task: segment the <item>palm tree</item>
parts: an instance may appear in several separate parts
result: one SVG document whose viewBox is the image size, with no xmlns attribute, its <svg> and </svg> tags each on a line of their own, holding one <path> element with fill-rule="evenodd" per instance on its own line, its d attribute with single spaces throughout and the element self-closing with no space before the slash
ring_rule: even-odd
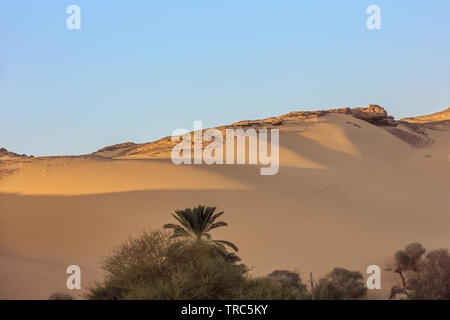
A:
<svg viewBox="0 0 450 320">
<path fill-rule="evenodd" d="M 232 248 L 236 253 L 239 249 L 231 242 L 223 240 L 213 240 L 210 231 L 216 228 L 229 225 L 225 222 L 221 221 L 215 221 L 225 212 L 214 213 L 217 207 L 207 207 L 200 205 L 198 207 L 192 208 L 187 208 L 183 210 L 176 210 L 172 216 L 181 224 L 165 224 L 164 229 L 173 229 L 173 233 L 172 238 L 179 238 L 179 237 L 192 240 L 196 242 L 202 242 L 214 245 L 216 247 L 222 251 L 230 260 L 234 260 L 238 257 L 233 253 L 227 253 L 225 246 Z"/>
</svg>

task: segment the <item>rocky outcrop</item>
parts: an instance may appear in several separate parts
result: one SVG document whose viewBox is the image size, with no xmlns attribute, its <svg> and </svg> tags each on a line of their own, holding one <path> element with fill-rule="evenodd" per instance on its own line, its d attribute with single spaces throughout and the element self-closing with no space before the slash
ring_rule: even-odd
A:
<svg viewBox="0 0 450 320">
<path fill-rule="evenodd" d="M 393 116 L 389 116 L 385 109 L 377 105 L 370 105 L 366 108 L 355 108 L 350 110 L 352 115 L 356 118 L 363 120 L 378 126 L 397 126 L 399 122 L 395 120 Z"/>
<path fill-rule="evenodd" d="M 385 109 L 377 105 L 370 105 L 366 108 L 339 108 L 326 110 L 312 111 L 294 111 L 278 117 L 274 117 L 261 120 L 247 121 L 243 121 L 232 124 L 232 126 L 238 126 L 267 125 L 277 126 L 283 123 L 283 121 L 296 120 L 303 120 L 320 117 L 332 113 L 339 113 L 351 115 L 356 118 L 363 120 L 378 126 L 397 126 L 399 122 L 394 119 L 394 117 L 388 115 Z"/>
<path fill-rule="evenodd" d="M 136 146 L 136 144 L 131 142 L 124 142 L 126 143 L 117 144 L 110 146 L 105 147 L 100 149 L 96 151 L 96 153 L 109 152 L 113 151 L 126 150 Z"/>
<path fill-rule="evenodd" d="M 326 110 L 312 111 L 294 111 L 277 117 L 273 117 L 259 120 L 248 120 L 237 122 L 227 126 L 216 127 L 216 129 L 223 131 L 228 128 L 245 127 L 253 127 L 261 129 L 266 128 L 271 128 L 279 126 L 286 122 L 311 119 L 321 117 L 333 113 L 339 113 L 349 115 L 378 126 L 389 127 L 394 127 L 399 124 L 393 117 L 389 116 L 385 109 L 377 105 L 370 105 L 366 108 L 339 108 Z M 94 156 L 110 158 L 133 157 L 138 157 L 142 155 L 156 157 L 170 153 L 172 147 L 178 143 L 177 141 L 172 141 L 169 136 L 153 142 L 140 144 L 128 142 L 103 148 L 92 154 Z M 209 144 L 205 142 L 203 146 Z"/>
<path fill-rule="evenodd" d="M 94 156 L 106 158 L 116 157 L 125 154 L 137 146 L 137 144 L 130 142 L 127 142 L 123 143 L 117 144 L 110 146 L 109 146 L 102 148 L 91 154 L 91 156 Z"/>
<path fill-rule="evenodd" d="M 34 156 L 28 156 L 25 154 L 20 155 L 16 153 L 8 151 L 8 150 L 4 148 L 0 148 L 0 158 L 28 158 L 28 157 L 32 158 Z"/>
</svg>

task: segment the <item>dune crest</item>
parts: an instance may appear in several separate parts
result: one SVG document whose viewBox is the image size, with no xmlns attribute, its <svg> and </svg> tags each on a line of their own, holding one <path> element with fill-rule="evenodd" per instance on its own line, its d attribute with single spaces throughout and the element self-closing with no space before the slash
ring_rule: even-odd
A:
<svg viewBox="0 0 450 320">
<path fill-rule="evenodd" d="M 447 108 L 447 109 L 440 112 L 434 113 L 429 115 L 412 117 L 410 118 L 405 118 L 401 120 L 407 122 L 412 123 L 427 123 L 434 122 L 449 121 L 450 119 L 450 108 Z"/>
<path fill-rule="evenodd" d="M 365 108 L 340 108 L 316 111 L 294 111 L 280 116 L 259 120 L 246 120 L 234 123 L 230 125 L 215 127 L 219 130 L 223 132 L 227 129 L 242 128 L 253 128 L 257 129 L 272 128 L 277 128 L 293 122 L 304 121 L 312 121 L 330 114 L 340 114 L 347 115 L 351 118 L 359 119 L 381 127 L 397 127 L 399 123 L 383 108 L 377 105 L 370 105 Z M 159 140 L 152 142 L 140 144 L 136 144 L 129 142 L 118 144 L 100 149 L 91 155 L 104 158 L 121 159 L 164 158 L 169 158 L 171 149 L 178 141 L 171 141 L 171 137 L 166 137 Z M 205 142 L 204 147 L 208 146 Z"/>
</svg>

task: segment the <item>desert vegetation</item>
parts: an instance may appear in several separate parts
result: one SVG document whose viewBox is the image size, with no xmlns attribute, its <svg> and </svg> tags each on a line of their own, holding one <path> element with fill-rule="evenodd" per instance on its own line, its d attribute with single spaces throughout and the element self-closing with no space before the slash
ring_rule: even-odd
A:
<svg viewBox="0 0 450 320">
<path fill-rule="evenodd" d="M 166 224 L 163 228 L 172 230 L 171 234 L 162 230 L 143 233 L 137 237 L 132 238 L 114 250 L 112 254 L 104 259 L 103 265 L 106 275 L 104 281 L 91 287 L 88 295 L 88 299 L 165 299 L 169 300 L 178 299 L 296 299 L 301 297 L 301 293 L 295 289 L 265 278 L 249 279 L 248 274 L 249 268 L 243 264 L 239 263 L 240 259 L 234 252 L 227 251 L 227 246 L 237 253 L 238 249 L 233 243 L 223 240 L 214 240 L 210 232 L 216 228 L 226 226 L 225 222 L 217 220 L 224 212 L 215 213 L 216 208 L 212 207 L 199 206 L 192 209 L 178 210 L 172 215 L 180 224 Z"/>
<path fill-rule="evenodd" d="M 426 249 L 419 243 L 411 243 L 402 250 L 397 251 L 394 256 L 394 268 L 388 270 L 398 273 L 402 284 L 394 285 L 391 290 L 390 299 L 399 298 L 403 299 L 424 300 L 450 300 L 450 255 L 447 249 L 439 249 L 431 251 L 426 254 Z"/>
<path fill-rule="evenodd" d="M 217 247 L 206 242 L 175 240 L 167 232 L 161 231 L 143 232 L 139 237 L 132 238 L 114 250 L 113 254 L 106 258 L 103 262 L 103 268 L 107 274 L 104 281 L 91 287 L 88 295 L 88 299 L 165 299 L 169 300 L 178 299 L 297 299 L 299 294 L 292 289 L 270 280 L 262 278 L 251 279 L 247 276 L 248 270 L 246 266 L 228 258 Z"/>
<path fill-rule="evenodd" d="M 298 272 L 287 270 L 276 270 L 264 277 L 250 277 L 248 268 L 236 254 L 238 247 L 230 241 L 214 239 L 210 232 L 217 228 L 227 226 L 226 222 L 218 220 L 224 212 L 216 212 L 216 208 L 212 207 L 199 206 L 176 211 L 173 215 L 178 224 L 165 224 L 163 230 L 148 231 L 131 238 L 115 249 L 103 260 L 102 267 L 105 272 L 105 278 L 89 288 L 87 298 L 95 300 L 116 300 L 131 299 L 136 300 L 230 299 L 253 300 L 358 300 L 367 298 L 367 290 L 361 273 L 343 268 L 336 268 L 316 282 L 310 290 L 300 277 Z M 390 299 L 401 296 L 407 299 L 450 299 L 450 257 L 448 251 L 443 249 L 432 251 L 425 256 L 426 250 L 418 243 L 412 243 L 394 254 L 395 265 L 391 270 L 399 275 L 401 283 L 392 288 Z"/>
<path fill-rule="evenodd" d="M 53 293 L 49 296 L 48 300 L 74 300 L 74 299 L 70 294 L 63 292 L 57 292 Z"/>
<path fill-rule="evenodd" d="M 350 271 L 344 268 L 334 268 L 329 274 L 319 280 L 318 284 L 313 292 L 314 298 L 318 300 L 357 300 L 366 298 L 367 290 L 364 285 L 362 273 L 355 271 Z"/>
<path fill-rule="evenodd" d="M 217 250 L 218 253 L 222 254 L 225 258 L 236 262 L 241 260 L 234 252 L 227 252 L 226 246 L 232 249 L 236 252 L 238 252 L 238 247 L 231 242 L 224 240 L 213 240 L 210 232 L 214 229 L 229 225 L 225 222 L 216 220 L 225 212 L 214 213 L 217 207 L 207 207 L 200 205 L 195 208 L 187 208 L 183 210 L 177 210 L 172 215 L 180 224 L 168 224 L 164 225 L 164 229 L 173 229 L 172 239 L 181 238 L 183 241 L 176 242 L 176 245 L 185 245 L 192 246 L 192 244 L 203 244 Z"/>
</svg>

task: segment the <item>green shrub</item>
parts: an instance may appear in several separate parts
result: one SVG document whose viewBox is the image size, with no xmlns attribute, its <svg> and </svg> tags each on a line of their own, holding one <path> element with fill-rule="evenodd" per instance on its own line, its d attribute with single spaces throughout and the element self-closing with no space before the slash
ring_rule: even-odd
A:
<svg viewBox="0 0 450 320">
<path fill-rule="evenodd" d="M 392 271 L 398 273 L 402 281 L 401 285 L 394 285 L 391 289 L 390 300 L 403 294 L 403 298 L 417 300 L 450 300 L 450 255 L 447 249 L 440 249 L 431 251 L 424 257 L 426 250 L 420 243 L 413 243 L 406 246 L 404 250 L 397 251 L 394 256 L 395 260 L 395 266 Z"/>
<path fill-rule="evenodd" d="M 356 271 L 352 271 L 342 268 L 334 268 L 333 271 L 326 276 L 320 279 L 318 284 L 315 288 L 313 293 L 316 300 L 353 300 L 366 298 L 367 288 L 365 288 L 363 281 L 363 277 L 361 273 Z"/>
<path fill-rule="evenodd" d="M 302 299 L 306 297 L 301 296 L 297 291 L 266 278 L 257 278 L 255 279 L 246 279 L 235 291 L 234 299 L 245 300 L 291 300 Z"/>
<path fill-rule="evenodd" d="M 88 298 L 96 300 L 122 299 L 126 295 L 136 288 L 140 286 L 142 282 L 162 277 L 166 272 L 167 258 L 169 249 L 173 242 L 167 233 L 156 231 L 154 232 L 144 232 L 139 237 L 131 238 L 121 245 L 113 250 L 111 255 L 105 258 L 102 263 L 102 268 L 106 274 L 103 283 L 98 283 L 89 289 Z"/>
<path fill-rule="evenodd" d="M 129 294 L 124 297 L 127 299 L 143 299 L 172 300 L 195 299 L 203 300 L 210 299 L 233 299 L 234 288 L 238 287 L 243 284 L 244 279 L 243 275 L 244 269 L 238 265 L 228 262 L 216 249 L 201 244 L 196 245 L 180 247 L 169 251 L 167 261 L 165 273 L 161 276 L 155 278 L 144 280 Z"/>
<path fill-rule="evenodd" d="M 189 241 L 177 241 L 171 238 L 169 234 L 159 231 L 146 232 L 135 238 L 130 239 L 120 246 L 113 250 L 112 254 L 104 259 L 102 266 L 106 274 L 103 282 L 97 283 L 89 289 L 88 298 L 93 300 L 118 299 L 147 300 L 218 299 L 302 299 L 308 296 L 294 288 L 288 287 L 266 278 L 251 279 L 247 277 L 248 270 L 246 266 L 228 258 L 221 249 L 203 242 Z"/>
<path fill-rule="evenodd" d="M 408 282 L 408 289 L 412 291 L 409 294 L 409 299 L 432 300 L 450 300 L 450 255 L 447 249 L 439 249 L 430 252 L 427 254 L 420 267 L 420 271 L 412 275 Z"/>
<path fill-rule="evenodd" d="M 290 288 L 297 294 L 300 299 L 308 299 L 312 296 L 308 293 L 306 285 L 302 283 L 300 276 L 297 272 L 286 270 L 276 270 L 271 273 L 267 275 L 267 278 L 278 283 L 284 287 Z"/>
<path fill-rule="evenodd" d="M 412 243 L 407 245 L 404 250 L 397 251 L 394 256 L 395 260 L 395 269 L 394 271 L 400 274 L 405 271 L 419 271 L 420 267 L 420 262 L 421 258 L 426 251 L 420 243 Z"/>
<path fill-rule="evenodd" d="M 74 300 L 74 299 L 70 294 L 62 292 L 54 292 L 56 293 L 52 293 L 48 299 L 49 300 Z"/>
</svg>

